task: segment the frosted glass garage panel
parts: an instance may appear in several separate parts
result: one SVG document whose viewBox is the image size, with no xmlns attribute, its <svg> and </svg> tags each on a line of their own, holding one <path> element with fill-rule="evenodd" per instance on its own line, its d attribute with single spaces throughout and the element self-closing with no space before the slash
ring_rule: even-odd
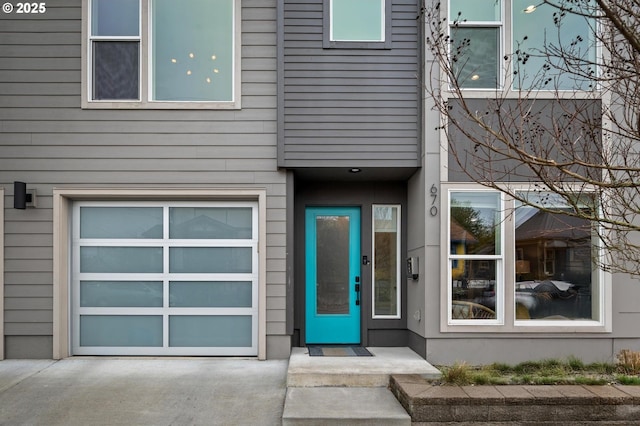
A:
<svg viewBox="0 0 640 426">
<path fill-rule="evenodd" d="M 232 282 L 170 282 L 169 297 L 171 307 L 252 307 L 252 282 Z"/>
<path fill-rule="evenodd" d="M 163 317 L 159 315 L 80 315 L 80 346 L 121 347 L 163 347 Z"/>
<path fill-rule="evenodd" d="M 252 210 L 250 207 L 244 208 L 234 208 L 228 207 L 224 208 L 184 207 L 178 208 L 171 208 L 169 218 L 170 223 L 169 230 L 170 238 L 175 239 L 252 239 Z"/>
<path fill-rule="evenodd" d="M 161 239 L 163 235 L 163 209 L 159 207 L 80 207 L 80 238 L 111 239 Z"/>
<path fill-rule="evenodd" d="M 232 315 L 220 316 L 190 315 L 183 316 L 170 316 L 169 321 L 169 345 L 172 347 L 252 347 L 252 316 L 248 315 L 230 316 Z"/>
<path fill-rule="evenodd" d="M 159 273 L 163 271 L 163 251 L 162 247 L 113 247 L 91 246 L 80 247 L 80 272 L 85 273 Z"/>
<path fill-rule="evenodd" d="M 169 252 L 170 258 L 169 265 L 170 273 L 252 273 L 252 247 L 171 247 Z"/>
<path fill-rule="evenodd" d="M 80 307 L 163 307 L 163 283 L 160 281 L 80 281 Z"/>
</svg>

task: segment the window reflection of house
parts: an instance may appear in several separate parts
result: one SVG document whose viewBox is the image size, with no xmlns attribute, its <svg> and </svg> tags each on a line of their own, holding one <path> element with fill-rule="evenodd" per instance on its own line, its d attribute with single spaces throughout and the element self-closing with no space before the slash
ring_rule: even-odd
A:
<svg viewBox="0 0 640 426">
<path fill-rule="evenodd" d="M 523 209 L 522 213 L 517 215 L 515 232 L 516 250 L 519 258 L 516 265 L 516 300 L 528 309 L 531 318 L 577 319 L 590 317 L 591 295 L 591 234 L 588 220 L 543 211 L 528 207 Z"/>
<path fill-rule="evenodd" d="M 532 209 L 534 214 L 516 224 L 516 249 L 523 254 L 522 260 L 528 261 L 530 266 L 529 272 L 522 274 L 522 279 L 535 280 L 553 279 L 570 281 L 575 284 L 589 284 L 591 272 L 591 237 L 589 224 L 586 220 Z"/>
<path fill-rule="evenodd" d="M 469 253 L 468 246 L 473 245 L 478 243 L 478 239 L 469 231 L 467 230 L 453 218 L 451 218 L 450 233 L 451 254 L 462 255 Z M 454 259 L 451 266 L 452 270 L 452 278 L 457 280 L 465 276 L 465 260 Z"/>
</svg>

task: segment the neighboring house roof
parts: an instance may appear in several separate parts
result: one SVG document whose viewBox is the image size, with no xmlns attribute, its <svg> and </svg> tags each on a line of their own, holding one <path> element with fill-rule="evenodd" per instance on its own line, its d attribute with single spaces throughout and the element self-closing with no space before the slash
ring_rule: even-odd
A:
<svg viewBox="0 0 640 426">
<path fill-rule="evenodd" d="M 587 220 L 566 215 L 549 213 L 543 211 L 539 211 L 516 228 L 516 241 L 544 239 L 549 240 L 578 240 L 585 239 L 590 237 L 590 226 Z"/>
<path fill-rule="evenodd" d="M 451 242 L 456 242 L 477 243 L 478 241 L 476 237 L 472 233 L 467 230 L 455 220 L 456 219 L 451 218 L 450 233 Z"/>
</svg>

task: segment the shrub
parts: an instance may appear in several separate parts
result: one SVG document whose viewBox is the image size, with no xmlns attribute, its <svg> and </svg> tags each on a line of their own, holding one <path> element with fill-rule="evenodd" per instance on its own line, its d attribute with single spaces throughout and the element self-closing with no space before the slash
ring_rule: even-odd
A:
<svg viewBox="0 0 640 426">
<path fill-rule="evenodd" d="M 470 366 L 465 362 L 455 362 L 453 366 L 447 368 L 443 371 L 442 378 L 446 383 L 457 385 L 467 385 L 471 383 L 471 375 Z"/>
<path fill-rule="evenodd" d="M 633 351 L 625 349 L 619 352 L 617 356 L 618 364 L 624 373 L 634 375 L 640 375 L 640 351 Z"/>
</svg>

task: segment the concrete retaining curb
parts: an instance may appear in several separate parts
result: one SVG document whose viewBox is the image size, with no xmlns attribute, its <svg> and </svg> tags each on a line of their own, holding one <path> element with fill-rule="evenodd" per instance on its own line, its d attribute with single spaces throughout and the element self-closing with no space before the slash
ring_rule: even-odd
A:
<svg viewBox="0 0 640 426">
<path fill-rule="evenodd" d="M 531 423 L 544 424 L 582 424 L 602 422 L 612 424 L 640 424 L 640 386 L 591 386 L 579 385 L 533 386 L 521 385 L 497 386 L 448 386 L 434 385 L 419 375 L 393 375 L 390 380 L 390 389 L 411 417 L 413 422 L 428 425 L 448 423 L 496 423 L 527 424 Z"/>
</svg>

